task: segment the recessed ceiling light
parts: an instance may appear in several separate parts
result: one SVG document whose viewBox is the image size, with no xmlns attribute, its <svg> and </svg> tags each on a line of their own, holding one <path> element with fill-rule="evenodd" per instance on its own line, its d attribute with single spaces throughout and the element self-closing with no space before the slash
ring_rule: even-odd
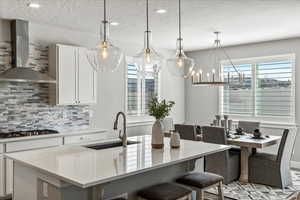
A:
<svg viewBox="0 0 300 200">
<path fill-rule="evenodd" d="M 40 8 L 40 4 L 32 2 L 30 3 L 28 3 L 27 6 L 31 8 Z"/>
<path fill-rule="evenodd" d="M 110 22 L 110 25 L 114 26 L 118 26 L 119 24 L 119 22 Z"/>
<path fill-rule="evenodd" d="M 156 13 L 161 14 L 167 13 L 167 10 L 165 9 L 158 9 L 157 8 Z"/>
</svg>

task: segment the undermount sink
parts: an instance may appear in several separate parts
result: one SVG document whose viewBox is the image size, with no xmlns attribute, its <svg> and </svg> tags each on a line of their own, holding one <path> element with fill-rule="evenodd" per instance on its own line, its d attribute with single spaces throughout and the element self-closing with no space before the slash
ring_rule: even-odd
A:
<svg viewBox="0 0 300 200">
<path fill-rule="evenodd" d="M 85 146 L 85 147 L 96 150 L 108 149 L 109 148 L 119 147 L 123 146 L 122 143 L 122 141 L 112 141 L 114 142 L 110 142 L 98 144 L 89 145 Z M 127 145 L 131 145 L 140 143 L 141 142 L 135 141 L 127 141 Z"/>
</svg>

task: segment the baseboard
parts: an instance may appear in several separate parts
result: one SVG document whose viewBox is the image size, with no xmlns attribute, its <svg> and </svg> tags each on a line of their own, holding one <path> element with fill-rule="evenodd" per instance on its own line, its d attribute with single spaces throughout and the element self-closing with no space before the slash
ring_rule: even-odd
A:
<svg viewBox="0 0 300 200">
<path fill-rule="evenodd" d="M 291 161 L 291 168 L 297 169 L 300 170 L 300 162 L 295 161 Z"/>
</svg>

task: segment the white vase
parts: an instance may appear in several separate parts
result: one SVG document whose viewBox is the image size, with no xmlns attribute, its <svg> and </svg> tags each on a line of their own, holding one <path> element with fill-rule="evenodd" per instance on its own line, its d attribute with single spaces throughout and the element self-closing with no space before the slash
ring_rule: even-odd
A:
<svg viewBox="0 0 300 200">
<path fill-rule="evenodd" d="M 163 125 L 161 121 L 160 120 L 156 120 L 152 127 L 152 147 L 155 148 L 159 149 L 164 147 L 164 140 Z"/>
</svg>

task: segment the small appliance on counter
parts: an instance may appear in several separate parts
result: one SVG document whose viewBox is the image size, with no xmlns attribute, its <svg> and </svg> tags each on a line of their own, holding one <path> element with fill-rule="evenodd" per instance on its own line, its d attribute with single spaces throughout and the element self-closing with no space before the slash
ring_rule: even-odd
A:
<svg viewBox="0 0 300 200">
<path fill-rule="evenodd" d="M 34 136 L 43 135 L 54 134 L 58 134 L 59 132 L 55 130 L 45 129 L 41 130 L 35 130 L 21 131 L 5 132 L 0 132 L 0 139 L 4 139 L 11 138 L 19 137 Z"/>
</svg>

